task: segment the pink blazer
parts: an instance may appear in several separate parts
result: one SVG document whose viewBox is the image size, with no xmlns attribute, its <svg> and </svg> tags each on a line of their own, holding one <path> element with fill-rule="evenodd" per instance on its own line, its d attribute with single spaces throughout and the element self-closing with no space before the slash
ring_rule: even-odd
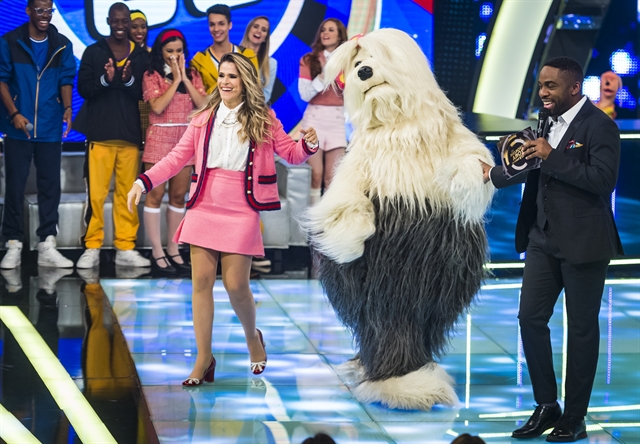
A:
<svg viewBox="0 0 640 444">
<path fill-rule="evenodd" d="M 288 163 L 301 164 L 318 150 L 310 148 L 302 138 L 296 143 L 284 131 L 281 123 L 276 117 L 274 112 L 270 109 L 272 137 L 258 144 L 251 140 L 245 171 L 245 195 L 250 206 L 258 211 L 280 210 L 281 206 L 278 192 L 274 153 L 276 153 Z M 192 176 L 191 185 L 189 194 L 190 198 L 186 205 L 187 209 L 192 208 L 197 202 L 201 190 L 209 152 L 209 144 L 215 121 L 215 113 L 213 109 L 195 117 L 190 123 L 179 143 L 160 161 L 147 171 L 139 176 L 145 187 L 145 193 L 176 175 L 195 155 L 195 172 Z"/>
</svg>

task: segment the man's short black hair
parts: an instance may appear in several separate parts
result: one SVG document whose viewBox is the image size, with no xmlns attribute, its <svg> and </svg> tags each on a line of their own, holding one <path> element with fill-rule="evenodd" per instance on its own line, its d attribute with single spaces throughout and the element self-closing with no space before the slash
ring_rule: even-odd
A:
<svg viewBox="0 0 640 444">
<path fill-rule="evenodd" d="M 34 6 L 36 0 L 28 0 L 27 6 L 31 8 L 32 7 Z M 53 3 L 53 0 L 46 0 L 44 1 L 49 1 Z"/>
<path fill-rule="evenodd" d="M 111 5 L 108 12 L 108 17 L 111 17 L 113 11 L 125 11 L 129 14 L 130 12 L 129 8 L 126 4 L 121 2 L 118 2 Z"/>
<path fill-rule="evenodd" d="M 231 23 L 231 14 L 229 6 L 224 4 L 216 4 L 214 5 L 209 7 L 206 12 L 207 16 L 211 14 L 215 14 L 224 15 L 229 23 Z"/>
<path fill-rule="evenodd" d="M 575 60 L 573 58 L 561 56 L 553 58 L 547 61 L 543 66 L 548 66 L 553 68 L 557 68 L 561 73 L 565 75 L 570 79 L 572 83 L 577 82 L 582 83 L 584 79 L 584 74 L 582 66 Z"/>
</svg>

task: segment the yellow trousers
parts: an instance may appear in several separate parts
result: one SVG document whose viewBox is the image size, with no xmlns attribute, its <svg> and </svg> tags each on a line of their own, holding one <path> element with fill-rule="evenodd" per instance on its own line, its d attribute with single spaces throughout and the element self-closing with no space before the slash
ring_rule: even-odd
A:
<svg viewBox="0 0 640 444">
<path fill-rule="evenodd" d="M 139 172 L 139 162 L 140 156 L 138 147 L 123 141 L 109 141 L 107 142 L 91 142 L 87 155 L 87 185 L 88 203 L 85 215 L 85 221 L 87 228 L 83 241 L 85 248 L 101 248 L 104 240 L 104 204 L 109 192 L 111 180 L 115 173 L 115 180 L 113 202 L 114 245 L 119 250 L 130 250 L 134 248 L 139 226 L 138 212 L 129 213 L 127 206 L 127 195 L 133 184 Z"/>
</svg>

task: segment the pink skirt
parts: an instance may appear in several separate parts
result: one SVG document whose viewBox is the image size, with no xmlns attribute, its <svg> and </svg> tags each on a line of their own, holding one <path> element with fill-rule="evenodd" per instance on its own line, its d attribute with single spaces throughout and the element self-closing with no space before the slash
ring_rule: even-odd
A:
<svg viewBox="0 0 640 444">
<path fill-rule="evenodd" d="M 177 230 L 173 240 L 178 243 L 185 243 L 221 252 L 247 255 L 264 256 L 264 249 L 260 226 L 259 212 L 250 207 L 245 197 L 244 172 L 232 171 L 215 168 L 204 171 L 204 182 L 196 204 L 187 211 Z"/>
</svg>

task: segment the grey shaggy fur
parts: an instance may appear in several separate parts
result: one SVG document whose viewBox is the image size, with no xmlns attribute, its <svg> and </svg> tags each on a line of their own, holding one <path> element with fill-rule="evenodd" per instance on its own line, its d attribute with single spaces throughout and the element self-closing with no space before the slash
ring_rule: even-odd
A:
<svg viewBox="0 0 640 444">
<path fill-rule="evenodd" d="M 417 210 L 400 201 L 381 203 L 374 197 L 376 233 L 365 243 L 364 255 L 352 262 L 339 264 L 322 255 L 317 255 L 321 283 L 340 320 L 350 329 L 356 342 L 357 356 L 366 373 L 365 380 L 376 381 L 405 375 L 422 367 L 443 354 L 448 343 L 450 334 L 458 317 L 468 308 L 479 289 L 484 275 L 483 268 L 487 250 L 486 234 L 482 224 L 461 225 L 452 221 L 452 215 L 445 211 L 439 214 L 411 215 Z"/>
</svg>

